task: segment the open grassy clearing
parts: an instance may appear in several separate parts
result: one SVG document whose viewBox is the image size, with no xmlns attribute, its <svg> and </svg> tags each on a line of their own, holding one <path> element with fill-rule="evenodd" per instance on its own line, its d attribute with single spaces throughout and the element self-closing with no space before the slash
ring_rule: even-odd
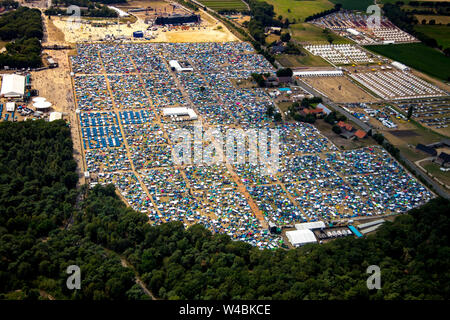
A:
<svg viewBox="0 0 450 320">
<path fill-rule="evenodd" d="M 372 46 L 364 46 L 369 50 L 405 64 L 411 67 L 437 78 L 444 80 L 450 79 L 450 57 L 447 57 L 439 51 L 426 46 L 421 43 L 412 43 L 410 44 L 380 45 Z"/>
<path fill-rule="evenodd" d="M 315 67 L 322 66 L 330 66 L 330 64 L 320 57 L 318 56 L 314 56 L 308 53 L 304 56 L 298 55 L 288 55 L 284 54 L 278 55 L 275 56 L 277 61 L 285 67 L 293 68 L 298 67 L 311 66 Z"/>
<path fill-rule="evenodd" d="M 435 177 L 439 180 L 448 185 L 450 185 L 450 171 L 445 172 L 445 171 L 440 170 L 440 165 L 428 160 L 426 161 L 421 162 L 421 166 L 431 175 Z"/>
<path fill-rule="evenodd" d="M 312 1 L 304 0 L 263 0 L 266 2 L 274 6 L 274 10 L 277 16 L 281 15 L 286 18 L 286 17 L 291 21 L 296 18 L 297 22 L 304 21 L 305 18 L 313 14 L 321 12 L 330 9 L 334 7 L 333 3 L 327 0 L 316 0 Z"/>
<path fill-rule="evenodd" d="M 226 10 L 230 9 L 243 10 L 247 10 L 247 6 L 240 0 L 199 0 L 199 2 L 212 9 L 217 11 L 222 9 Z"/>
<path fill-rule="evenodd" d="M 416 31 L 423 33 L 432 38 L 436 39 L 439 45 L 442 45 L 444 49 L 445 48 L 450 47 L 450 38 L 449 34 L 450 30 L 450 27 L 445 25 L 418 25 L 414 27 Z"/>
<path fill-rule="evenodd" d="M 367 7 L 374 4 L 374 0 L 330 0 L 332 3 L 337 4 L 342 4 L 342 8 L 350 10 L 360 10 L 365 12 L 367 9 Z"/>
<path fill-rule="evenodd" d="M 321 43 L 323 44 L 328 43 L 327 36 L 320 27 L 307 23 L 299 23 L 290 26 L 292 34 L 292 38 L 300 42 Z M 345 38 L 339 36 L 331 32 L 330 34 L 335 44 L 340 43 L 353 43 L 352 41 Z"/>
</svg>

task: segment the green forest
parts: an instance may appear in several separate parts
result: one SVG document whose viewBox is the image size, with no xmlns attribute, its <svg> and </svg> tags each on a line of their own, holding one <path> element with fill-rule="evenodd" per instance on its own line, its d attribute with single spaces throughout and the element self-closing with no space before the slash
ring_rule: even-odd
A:
<svg viewBox="0 0 450 320">
<path fill-rule="evenodd" d="M 8 66 L 11 68 L 38 67 L 42 64 L 40 56 L 41 50 L 41 45 L 40 41 L 43 36 L 43 30 L 41 12 L 37 9 L 31 9 L 27 7 L 20 7 L 16 10 L 8 12 L 0 16 L 0 39 L 3 41 L 11 41 L 6 46 L 6 52 L 0 53 L 0 67 Z"/>
<path fill-rule="evenodd" d="M 84 186 L 76 188 L 76 165 L 72 157 L 72 143 L 69 129 L 64 122 L 27 121 L 16 123 L 0 122 L 0 285 L 0 299 L 44 299 L 49 296 L 58 299 L 126 299 L 137 300 L 149 298 L 135 282 L 135 275 L 139 276 L 154 296 L 164 299 L 450 299 L 450 251 L 448 233 L 450 226 L 449 201 L 439 198 L 396 218 L 394 222 L 386 222 L 375 234 L 362 239 L 342 238 L 323 245 L 314 244 L 293 250 L 260 250 L 242 242 L 231 241 L 227 235 L 219 234 L 214 235 L 198 224 L 184 230 L 182 223 L 175 222 L 156 226 L 149 225 L 146 216 L 127 207 L 119 198 L 113 185 L 95 187 L 89 190 Z M 74 264 L 81 267 L 81 289 L 71 291 L 66 288 L 66 267 Z M 381 290 L 368 290 L 366 284 L 366 267 L 374 264 L 381 267 Z"/>
</svg>

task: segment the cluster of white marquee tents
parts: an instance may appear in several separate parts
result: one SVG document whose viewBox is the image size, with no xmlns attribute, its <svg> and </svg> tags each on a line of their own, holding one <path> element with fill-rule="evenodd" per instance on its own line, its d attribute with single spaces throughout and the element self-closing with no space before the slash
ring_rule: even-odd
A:
<svg viewBox="0 0 450 320">
<path fill-rule="evenodd" d="M 37 110 L 47 109 L 51 107 L 52 105 L 53 104 L 45 100 L 47 99 L 43 97 L 35 97 L 37 98 L 33 98 L 33 105 L 36 109 Z"/>
</svg>

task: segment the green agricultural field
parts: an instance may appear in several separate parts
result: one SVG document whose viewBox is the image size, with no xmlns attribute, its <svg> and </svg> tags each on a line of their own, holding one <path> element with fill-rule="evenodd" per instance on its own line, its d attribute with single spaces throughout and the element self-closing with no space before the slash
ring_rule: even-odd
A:
<svg viewBox="0 0 450 320">
<path fill-rule="evenodd" d="M 449 35 L 450 31 L 450 27 L 445 25 L 418 25 L 414 27 L 416 31 L 423 33 L 432 38 L 436 39 L 439 45 L 440 45 L 444 48 L 450 47 L 450 37 Z"/>
<path fill-rule="evenodd" d="M 318 42 L 323 43 L 327 43 L 327 35 L 323 31 L 324 29 L 308 23 L 298 23 L 290 26 L 292 33 L 292 38 L 300 42 L 309 42 L 314 43 Z M 345 38 L 341 37 L 331 31 L 330 33 L 333 39 L 333 43 L 352 43 L 352 41 Z"/>
<path fill-rule="evenodd" d="M 211 9 L 218 11 L 221 10 L 233 9 L 240 10 L 246 10 L 248 9 L 246 5 L 243 1 L 239 0 L 200 0 L 198 1 Z"/>
<path fill-rule="evenodd" d="M 312 1 L 304 0 L 263 0 L 266 2 L 274 6 L 274 10 L 276 14 L 276 16 L 281 15 L 285 18 L 287 17 L 290 20 L 295 19 L 299 22 L 300 21 L 304 21 L 305 18 L 313 14 L 317 13 L 333 8 L 334 4 L 327 0 L 316 0 Z"/>
<path fill-rule="evenodd" d="M 307 52 L 305 52 L 306 54 L 305 56 L 297 55 L 289 55 L 283 54 L 275 56 L 277 61 L 284 67 L 289 68 L 302 67 L 309 66 L 313 67 L 324 66 L 329 66 L 331 65 L 319 56 L 314 56 Z"/>
<path fill-rule="evenodd" d="M 375 46 L 366 46 L 367 49 L 392 59 L 398 61 L 441 80 L 450 80 L 450 57 L 447 57 L 439 51 L 426 46 L 421 43 L 413 43 L 411 44 L 379 45 Z"/>
<path fill-rule="evenodd" d="M 368 6 L 373 5 L 375 1 L 371 0 L 330 0 L 332 3 L 337 4 L 342 4 L 343 9 L 354 10 L 366 11 Z"/>
</svg>

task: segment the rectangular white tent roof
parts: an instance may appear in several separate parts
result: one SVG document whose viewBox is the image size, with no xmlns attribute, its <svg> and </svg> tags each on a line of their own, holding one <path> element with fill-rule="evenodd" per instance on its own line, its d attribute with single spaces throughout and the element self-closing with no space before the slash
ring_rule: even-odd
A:
<svg viewBox="0 0 450 320">
<path fill-rule="evenodd" d="M 197 119 L 197 115 L 194 110 L 189 108 L 183 107 L 177 107 L 173 108 L 163 108 L 163 115 L 166 116 L 189 116 L 190 119 L 193 120 Z"/>
<path fill-rule="evenodd" d="M 315 222 L 309 222 L 297 224 L 295 224 L 295 228 L 298 230 L 312 230 L 316 229 L 325 228 L 325 223 L 322 221 L 317 221 Z"/>
<path fill-rule="evenodd" d="M 293 246 L 301 246 L 310 243 L 314 243 L 318 242 L 314 234 L 311 230 L 307 229 L 303 230 L 288 231 L 286 232 L 286 236 Z"/>
<path fill-rule="evenodd" d="M 15 102 L 7 102 L 6 105 L 6 111 L 9 112 L 14 112 L 15 110 Z"/>
<path fill-rule="evenodd" d="M 62 119 L 62 113 L 60 112 L 51 112 L 49 117 L 49 121 L 51 122 L 53 121 Z"/>
<path fill-rule="evenodd" d="M 5 97 L 23 97 L 25 92 L 25 76 L 18 75 L 14 74 L 5 74 L 3 76 L 1 90 L 0 96 L 1 95 Z"/>
</svg>

